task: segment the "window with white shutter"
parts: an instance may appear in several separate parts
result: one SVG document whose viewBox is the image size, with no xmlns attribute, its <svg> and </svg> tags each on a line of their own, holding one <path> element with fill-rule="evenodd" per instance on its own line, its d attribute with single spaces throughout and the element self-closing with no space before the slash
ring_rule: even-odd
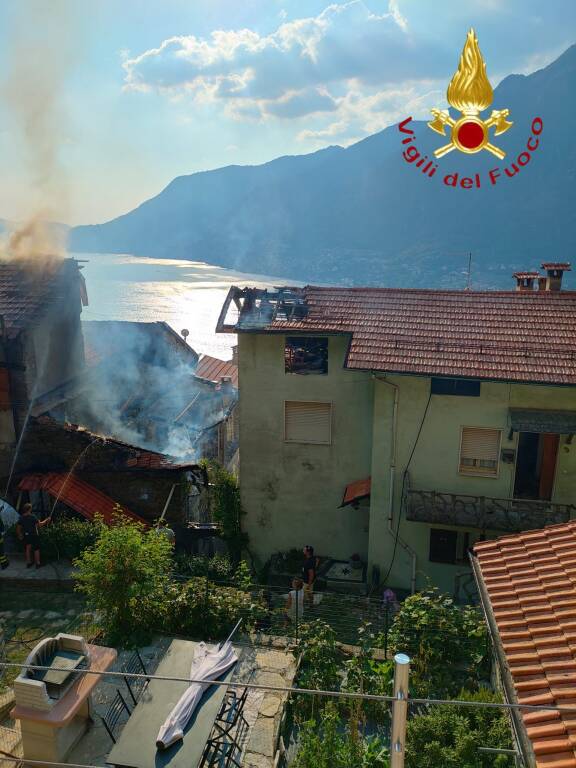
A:
<svg viewBox="0 0 576 768">
<path fill-rule="evenodd" d="M 331 427 L 332 407 L 331 403 L 319 402 L 285 401 L 285 434 L 284 438 L 286 442 L 325 444 L 331 444 Z"/>
<path fill-rule="evenodd" d="M 459 469 L 460 474 L 494 476 L 498 475 L 501 434 L 501 430 L 471 427 L 462 427 Z"/>
</svg>

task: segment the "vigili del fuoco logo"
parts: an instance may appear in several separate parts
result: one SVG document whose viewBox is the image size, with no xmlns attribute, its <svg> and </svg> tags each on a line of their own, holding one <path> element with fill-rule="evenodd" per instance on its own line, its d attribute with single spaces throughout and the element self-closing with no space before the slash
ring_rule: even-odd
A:
<svg viewBox="0 0 576 768">
<path fill-rule="evenodd" d="M 428 123 L 428 127 L 442 136 L 449 137 L 449 142 L 435 149 L 433 154 L 438 160 L 454 150 L 470 155 L 486 150 L 499 159 L 504 159 L 506 153 L 491 140 L 490 129 L 494 127 L 494 138 L 511 129 L 514 123 L 507 119 L 511 113 L 509 109 L 493 110 L 486 120 L 480 116 L 493 103 L 493 90 L 486 73 L 486 64 L 482 56 L 474 29 L 469 30 L 457 70 L 448 86 L 447 100 L 451 107 L 459 112 L 460 116 L 454 119 L 448 110 L 431 109 L 433 119 Z M 409 135 L 401 141 L 406 147 L 403 152 L 404 159 L 430 178 L 434 176 L 439 165 L 419 152 L 414 143 L 414 131 L 408 127 L 413 118 L 407 118 L 398 125 L 400 132 Z M 531 155 L 539 145 L 539 137 L 543 129 L 543 120 L 537 117 L 532 120 L 531 133 L 526 143 L 526 150 L 520 153 L 514 162 L 504 168 L 504 177 L 512 178 L 530 161 Z M 449 186 L 468 189 L 482 185 L 480 172 L 472 176 L 459 178 L 459 173 L 449 173 L 444 176 L 444 183 Z M 501 168 L 496 167 L 488 172 L 489 183 L 494 186 L 499 178 L 503 176 Z"/>
</svg>

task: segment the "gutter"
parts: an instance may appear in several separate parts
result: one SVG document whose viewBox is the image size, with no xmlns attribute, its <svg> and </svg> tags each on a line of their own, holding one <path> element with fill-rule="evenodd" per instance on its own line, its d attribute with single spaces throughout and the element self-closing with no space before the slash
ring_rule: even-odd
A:
<svg viewBox="0 0 576 768">
<path fill-rule="evenodd" d="M 387 523 L 388 530 L 394 539 L 397 535 L 393 525 L 394 521 L 393 509 L 394 511 L 394 492 L 396 465 L 397 441 L 398 404 L 399 400 L 399 387 L 385 378 L 380 378 L 372 373 L 373 378 L 394 388 L 393 418 L 392 433 L 392 446 L 390 466 L 389 485 L 389 493 Z M 411 560 L 411 594 L 415 594 L 416 589 L 417 556 L 415 551 L 398 535 L 398 542 L 409 556 Z M 398 515 L 402 515 L 402 508 L 400 508 Z"/>
<path fill-rule="evenodd" d="M 512 675 L 506 657 L 494 615 L 491 608 L 490 599 L 481 572 L 476 555 L 470 551 L 469 556 L 471 566 L 479 594 L 483 612 L 493 649 L 495 653 L 503 695 L 506 703 L 518 705 L 518 701 Z M 536 757 L 519 709 L 510 710 L 510 715 L 513 734 L 521 754 L 521 758 L 525 767 L 532 768 L 536 767 Z"/>
</svg>

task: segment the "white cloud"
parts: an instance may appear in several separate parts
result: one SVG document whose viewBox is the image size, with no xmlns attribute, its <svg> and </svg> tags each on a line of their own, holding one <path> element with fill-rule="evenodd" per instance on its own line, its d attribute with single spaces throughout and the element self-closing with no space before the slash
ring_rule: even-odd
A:
<svg viewBox="0 0 576 768">
<path fill-rule="evenodd" d="M 288 92 L 340 83 L 352 78 L 371 84 L 389 83 L 421 75 L 422 61 L 430 51 L 426 45 L 420 44 L 417 50 L 407 31 L 407 24 L 399 9 L 398 0 L 390 0 L 388 13 L 378 15 L 369 10 L 363 0 L 350 0 L 345 3 L 328 5 L 318 16 L 282 22 L 273 33 L 263 35 L 248 29 L 214 31 L 207 39 L 192 35 L 173 37 L 163 41 L 160 45 L 124 62 L 126 88 L 134 90 L 156 90 L 170 93 L 185 92 L 193 96 L 205 92 L 215 99 L 282 99 Z"/>
<path fill-rule="evenodd" d="M 242 121 L 294 120 L 302 140 L 314 142 L 333 137 L 345 142 L 381 128 L 409 109 L 409 100 L 430 89 L 429 78 L 438 74 L 445 60 L 443 52 L 420 40 L 417 46 L 410 34 L 407 20 L 401 12 L 399 0 L 389 0 L 387 12 L 378 14 L 369 9 L 363 0 L 349 0 L 328 5 L 318 16 L 287 20 L 284 14 L 275 30 L 266 35 L 247 29 L 213 31 L 208 37 L 179 36 L 166 39 L 157 47 L 124 61 L 125 89 L 160 92 L 172 99 L 190 98 L 197 106 L 203 103 L 220 103 L 229 117 Z"/>
</svg>

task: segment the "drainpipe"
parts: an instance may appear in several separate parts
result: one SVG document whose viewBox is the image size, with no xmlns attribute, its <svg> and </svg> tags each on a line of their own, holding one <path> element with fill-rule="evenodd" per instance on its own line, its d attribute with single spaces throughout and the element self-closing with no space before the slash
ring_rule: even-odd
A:
<svg viewBox="0 0 576 768">
<path fill-rule="evenodd" d="M 396 534 L 393 523 L 394 495 L 397 443 L 397 430 L 399 391 L 399 387 L 385 378 L 380 378 L 373 373 L 373 378 L 392 387 L 394 391 L 393 413 L 392 436 L 392 447 L 390 467 L 389 488 L 389 498 L 387 522 L 387 528 L 394 538 Z M 398 542 L 410 557 L 411 561 L 411 594 L 415 594 L 416 590 L 417 557 L 415 552 L 402 538 L 398 537 Z"/>
</svg>

